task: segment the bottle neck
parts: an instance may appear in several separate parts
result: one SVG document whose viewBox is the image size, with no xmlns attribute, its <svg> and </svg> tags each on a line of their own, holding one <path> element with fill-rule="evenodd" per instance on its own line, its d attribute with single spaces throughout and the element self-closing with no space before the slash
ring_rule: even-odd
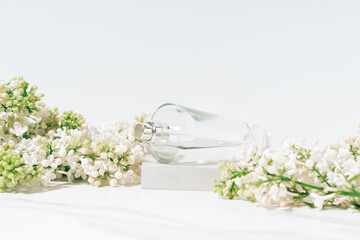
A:
<svg viewBox="0 0 360 240">
<path fill-rule="evenodd" d="M 170 129 L 168 125 L 167 124 L 151 121 L 147 121 L 149 122 L 141 123 L 137 123 L 134 130 L 134 136 L 136 139 L 144 141 L 150 143 L 156 141 L 168 139 L 170 134 Z"/>
</svg>

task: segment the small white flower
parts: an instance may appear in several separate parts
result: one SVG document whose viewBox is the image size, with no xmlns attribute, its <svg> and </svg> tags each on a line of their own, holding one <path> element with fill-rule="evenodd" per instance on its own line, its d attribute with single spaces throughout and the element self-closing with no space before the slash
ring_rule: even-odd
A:
<svg viewBox="0 0 360 240">
<path fill-rule="evenodd" d="M 307 168 L 312 169 L 314 165 L 314 160 L 312 159 L 308 159 L 307 161 L 306 159 L 305 165 Z"/>
<path fill-rule="evenodd" d="M 268 172 L 271 174 L 278 174 L 278 172 L 275 166 L 271 166 L 268 168 Z"/>
<path fill-rule="evenodd" d="M 99 172 L 97 171 L 93 171 L 92 173 L 91 171 L 91 175 L 93 178 L 97 178 L 95 177 L 99 176 Z"/>
<path fill-rule="evenodd" d="M 67 153 L 66 149 L 63 147 L 63 149 L 62 147 L 58 153 L 59 157 L 65 157 Z"/>
<path fill-rule="evenodd" d="M 278 186 L 276 185 L 272 185 L 270 188 L 269 192 L 268 193 L 269 196 L 273 201 L 278 202 L 280 199 L 280 190 Z"/>
<path fill-rule="evenodd" d="M 123 175 L 121 171 L 117 171 L 115 174 L 115 178 L 117 179 L 121 179 Z"/>
<path fill-rule="evenodd" d="M 90 184 L 94 184 L 95 181 L 93 177 L 89 177 L 88 181 Z"/>
<path fill-rule="evenodd" d="M 55 163 L 58 165 L 60 165 L 62 162 L 63 161 L 59 158 L 56 158 Z"/>
<path fill-rule="evenodd" d="M 15 122 L 13 128 L 10 128 L 10 133 L 11 133 L 19 137 L 22 136 L 23 136 L 24 133 L 28 131 L 28 127 L 26 126 L 22 127 L 20 123 L 19 122 Z"/>
<path fill-rule="evenodd" d="M 113 172 L 117 170 L 117 168 L 115 164 L 110 164 L 109 169 L 109 170 Z"/>
<path fill-rule="evenodd" d="M 101 185 L 101 181 L 100 180 L 96 180 L 94 183 L 95 186 L 99 187 Z"/>
<path fill-rule="evenodd" d="M 116 184 L 118 184 L 116 179 L 111 179 L 110 181 L 110 185 L 114 187 L 118 185 Z"/>
<path fill-rule="evenodd" d="M 49 161 L 47 160 L 43 160 L 42 159 L 41 164 L 43 167 L 48 167 L 49 165 Z"/>
<path fill-rule="evenodd" d="M 319 209 L 322 209 L 323 207 L 324 201 L 334 198 L 337 195 L 334 193 L 328 195 L 322 196 L 318 195 L 320 194 L 314 193 L 310 193 L 310 197 L 314 198 L 314 206 Z"/>
</svg>

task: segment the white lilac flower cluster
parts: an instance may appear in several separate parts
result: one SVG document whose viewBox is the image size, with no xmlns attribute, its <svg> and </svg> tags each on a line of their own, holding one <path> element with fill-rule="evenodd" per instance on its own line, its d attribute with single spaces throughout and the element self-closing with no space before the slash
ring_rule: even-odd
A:
<svg viewBox="0 0 360 240">
<path fill-rule="evenodd" d="M 297 145 L 291 138 L 286 138 L 283 142 L 282 147 L 275 151 L 270 151 L 257 146 L 245 146 L 243 150 L 244 158 L 237 162 L 233 157 L 229 162 L 223 162 L 218 165 L 221 171 L 221 177 L 220 181 L 214 180 L 216 182 L 214 192 L 231 199 L 236 198 L 244 198 L 261 204 L 267 206 L 290 206 L 307 205 L 311 207 L 321 208 L 329 206 L 337 206 L 343 208 L 354 208 L 360 210 L 360 136 L 356 137 L 346 138 L 339 142 L 336 142 L 329 145 L 321 145 L 317 142 L 307 147 L 305 141 Z"/>
<path fill-rule="evenodd" d="M 112 186 L 116 186 L 124 184 L 135 183 L 139 182 L 139 168 L 144 156 L 144 148 L 141 142 L 134 138 L 133 131 L 135 123 L 139 121 L 144 121 L 145 115 L 138 116 L 133 121 L 123 121 L 98 127 L 85 124 L 85 120 L 82 116 L 71 111 L 64 112 L 60 115 L 57 108 L 48 108 L 41 100 L 43 94 L 36 93 L 37 88 L 20 78 L 15 78 L 7 82 L 0 82 L 0 192 L 13 188 L 18 185 L 27 186 L 31 184 L 41 183 L 46 185 L 55 179 L 67 178 L 69 182 L 76 180 L 86 180 L 91 184 L 97 186 L 108 184 Z"/>
</svg>

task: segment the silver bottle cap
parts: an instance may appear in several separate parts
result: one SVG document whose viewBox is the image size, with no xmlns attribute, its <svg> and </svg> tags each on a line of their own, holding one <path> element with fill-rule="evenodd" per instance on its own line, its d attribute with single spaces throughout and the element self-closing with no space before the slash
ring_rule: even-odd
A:
<svg viewBox="0 0 360 240">
<path fill-rule="evenodd" d="M 134 137 L 137 139 L 146 141 L 150 142 L 154 136 L 155 130 L 154 124 L 152 122 L 140 123 L 140 122 L 136 124 L 134 131 Z"/>
<path fill-rule="evenodd" d="M 140 122 L 136 124 L 134 131 L 134 136 L 136 139 L 143 140 L 149 143 L 154 141 L 163 141 L 169 138 L 169 129 L 170 129 L 167 124 L 157 122 L 149 121 L 150 122 L 140 123 Z"/>
</svg>

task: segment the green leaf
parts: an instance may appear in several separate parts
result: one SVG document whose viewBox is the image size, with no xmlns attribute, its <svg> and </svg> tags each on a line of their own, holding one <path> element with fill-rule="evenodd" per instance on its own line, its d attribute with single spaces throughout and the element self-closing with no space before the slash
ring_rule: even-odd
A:
<svg viewBox="0 0 360 240">
<path fill-rule="evenodd" d="M 355 181 L 360 178 L 360 174 L 359 174 L 357 175 L 356 175 L 348 180 L 348 182 Z"/>
</svg>

